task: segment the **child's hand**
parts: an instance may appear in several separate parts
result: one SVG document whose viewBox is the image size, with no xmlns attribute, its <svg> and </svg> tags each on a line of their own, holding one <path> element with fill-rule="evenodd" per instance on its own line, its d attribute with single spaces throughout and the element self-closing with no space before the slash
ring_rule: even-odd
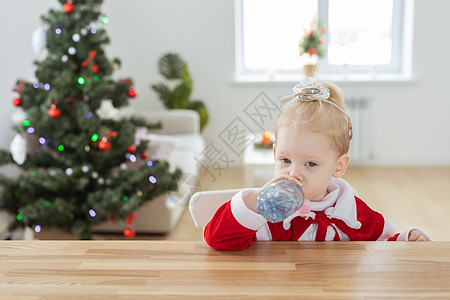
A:
<svg viewBox="0 0 450 300">
<path fill-rule="evenodd" d="M 426 240 L 424 236 L 417 230 L 414 230 L 414 229 L 409 233 L 408 240 L 409 241 L 424 241 Z"/>
</svg>

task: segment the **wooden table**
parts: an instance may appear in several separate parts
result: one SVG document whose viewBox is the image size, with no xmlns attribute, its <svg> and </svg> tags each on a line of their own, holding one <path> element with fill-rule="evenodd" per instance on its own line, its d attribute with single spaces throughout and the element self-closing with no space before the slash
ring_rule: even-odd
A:
<svg viewBox="0 0 450 300">
<path fill-rule="evenodd" d="M 199 298 L 210 299 L 214 296 L 225 299 L 234 298 L 304 298 L 308 299 L 395 298 L 429 298 L 450 299 L 450 242 L 413 243 L 397 242 L 259 242 L 242 251 L 218 251 L 212 249 L 202 242 L 140 241 L 0 241 L 0 298 L 25 297 L 35 299 L 89 299 L 129 299 L 133 298 L 150 299 L 167 296 L 173 299 L 186 298 Z"/>
</svg>

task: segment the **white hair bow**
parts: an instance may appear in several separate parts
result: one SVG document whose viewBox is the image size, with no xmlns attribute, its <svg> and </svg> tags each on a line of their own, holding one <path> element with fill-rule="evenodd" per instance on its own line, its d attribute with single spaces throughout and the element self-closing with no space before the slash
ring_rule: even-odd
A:
<svg viewBox="0 0 450 300">
<path fill-rule="evenodd" d="M 308 102 L 316 101 L 320 101 L 328 103 L 334 106 L 346 115 L 348 119 L 349 127 L 349 132 L 350 140 L 352 137 L 352 128 L 351 119 L 348 113 L 342 108 L 334 102 L 329 100 L 331 94 L 329 88 L 325 84 L 318 82 L 314 82 L 311 77 L 307 77 L 306 79 L 296 84 L 293 88 L 294 94 L 283 97 L 279 100 L 279 104 L 281 111 L 285 105 L 293 100 L 298 100 Z"/>
<path fill-rule="evenodd" d="M 330 90 L 325 84 L 321 83 L 313 82 L 312 78 L 308 77 L 306 79 L 296 84 L 293 88 L 294 94 L 284 97 L 280 99 L 280 108 L 282 109 L 284 105 L 292 101 L 295 97 L 301 100 L 328 100 L 330 94 Z"/>
<path fill-rule="evenodd" d="M 279 100 L 279 105 L 282 110 L 284 106 L 295 98 L 299 99 L 299 100 L 308 102 L 311 101 L 323 101 L 331 104 L 337 108 L 350 118 L 350 117 L 346 111 L 332 101 L 328 100 L 330 96 L 330 91 L 328 87 L 324 84 L 319 82 L 313 82 L 312 78 L 308 77 L 306 79 L 296 84 L 293 88 L 294 94 L 283 97 Z"/>
</svg>

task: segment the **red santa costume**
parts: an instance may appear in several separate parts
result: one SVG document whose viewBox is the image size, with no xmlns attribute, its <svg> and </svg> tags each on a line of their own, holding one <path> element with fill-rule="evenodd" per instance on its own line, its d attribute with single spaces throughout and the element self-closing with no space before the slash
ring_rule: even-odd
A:
<svg viewBox="0 0 450 300">
<path fill-rule="evenodd" d="M 347 182 L 339 178 L 332 178 L 327 189 L 328 193 L 320 202 L 311 202 L 311 212 L 305 213 L 298 211 L 280 223 L 270 223 L 262 216 L 250 210 L 245 204 L 243 199 L 252 189 L 243 190 L 233 196 L 231 200 L 222 205 L 205 228 L 204 235 L 205 240 L 212 248 L 236 250 L 244 249 L 256 241 L 387 241 L 407 241 L 410 230 L 415 229 L 420 231 L 427 240 L 431 240 L 427 233 L 418 227 L 413 227 L 402 233 L 396 233 L 394 226 L 379 213 L 373 210 L 364 202 L 354 195 L 354 190 Z"/>
</svg>

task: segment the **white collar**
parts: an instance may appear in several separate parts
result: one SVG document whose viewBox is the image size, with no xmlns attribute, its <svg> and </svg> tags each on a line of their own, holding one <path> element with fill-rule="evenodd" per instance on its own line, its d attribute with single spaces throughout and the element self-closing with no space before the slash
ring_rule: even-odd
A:
<svg viewBox="0 0 450 300">
<path fill-rule="evenodd" d="M 354 196 L 354 189 L 344 180 L 340 178 L 334 178 L 333 176 L 327 188 L 328 194 L 319 202 L 311 202 L 311 210 L 308 214 L 303 214 L 298 211 L 293 214 L 283 221 L 283 226 L 286 230 L 290 228 L 291 220 L 298 216 L 304 217 L 306 219 L 310 217 L 314 219 L 316 214 L 312 211 L 323 211 L 330 218 L 340 219 L 348 226 L 355 229 L 359 229 L 361 227 L 361 223 L 357 219 L 356 204 Z"/>
</svg>

